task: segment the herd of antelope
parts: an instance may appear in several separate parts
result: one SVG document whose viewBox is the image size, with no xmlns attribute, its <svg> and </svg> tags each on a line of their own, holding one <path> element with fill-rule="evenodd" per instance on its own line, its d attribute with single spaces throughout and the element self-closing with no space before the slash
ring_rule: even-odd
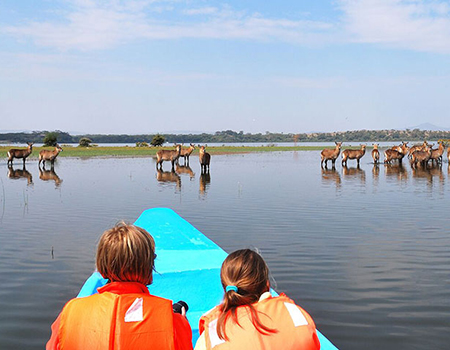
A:
<svg viewBox="0 0 450 350">
<path fill-rule="evenodd" d="M 389 164 L 396 160 L 400 165 L 404 157 L 406 156 L 410 159 L 410 163 L 413 168 L 417 168 L 417 166 L 427 167 L 430 162 L 433 164 L 442 164 L 442 160 L 445 149 L 445 145 L 443 141 L 438 141 L 438 147 L 433 150 L 433 145 L 425 141 L 420 145 L 415 145 L 408 148 L 408 142 L 403 142 L 399 145 L 391 148 L 384 151 L 384 163 Z M 339 156 L 343 142 L 335 142 L 336 145 L 334 149 L 324 149 L 321 153 L 321 167 L 325 162 L 325 167 L 327 167 L 327 162 L 331 161 L 334 168 L 336 160 Z M 348 160 L 356 159 L 358 167 L 360 163 L 360 160 L 365 154 L 366 145 L 361 145 L 360 149 L 347 149 L 342 152 L 342 165 L 346 167 Z M 374 164 L 380 164 L 380 159 L 379 144 L 373 144 L 372 157 Z M 447 149 L 447 156 L 450 166 L 450 146 Z"/>
<path fill-rule="evenodd" d="M 28 143 L 27 149 L 10 149 L 7 153 L 8 159 L 7 163 L 8 167 L 12 167 L 14 158 L 21 159 L 23 160 L 23 165 L 25 168 L 25 162 L 27 157 L 32 153 L 32 149 L 33 143 Z M 50 160 L 52 170 L 54 167 L 54 163 L 56 158 L 63 149 L 56 143 L 54 150 L 41 150 L 39 154 L 39 160 L 38 164 L 39 170 L 41 167 L 41 161 L 43 165 L 43 169 L 45 169 L 45 162 Z"/>
<path fill-rule="evenodd" d="M 195 147 L 192 143 L 187 149 L 182 149 L 182 146 L 179 144 L 175 144 L 175 150 L 161 150 L 157 152 L 156 157 L 157 158 L 156 165 L 157 170 L 162 170 L 162 163 L 165 161 L 170 161 L 172 166 L 172 172 L 175 172 L 175 164 L 179 165 L 179 159 L 182 158 L 184 159 L 184 166 L 189 165 L 189 158 Z M 201 168 L 201 173 L 209 173 L 210 161 L 211 157 L 209 153 L 205 151 L 206 146 L 199 146 L 199 160 Z"/>
</svg>

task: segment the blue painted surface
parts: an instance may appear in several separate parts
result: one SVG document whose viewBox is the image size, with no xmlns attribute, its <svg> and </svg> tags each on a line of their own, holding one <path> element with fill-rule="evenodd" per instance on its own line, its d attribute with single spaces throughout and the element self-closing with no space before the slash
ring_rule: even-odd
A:
<svg viewBox="0 0 450 350">
<path fill-rule="evenodd" d="M 172 210 L 165 208 L 155 208 L 144 211 L 134 224 L 147 230 L 155 240 L 157 258 L 155 262 L 155 270 L 153 284 L 148 287 L 151 294 L 163 297 L 175 302 L 182 300 L 188 303 L 189 309 L 187 316 L 193 332 L 193 344 L 199 338 L 198 327 L 200 316 L 221 302 L 223 295 L 223 289 L 220 282 L 220 267 L 227 254 L 226 252 Z M 98 272 L 94 272 L 85 283 L 77 297 L 89 296 L 96 293 L 97 288 L 102 286 L 107 282 Z M 322 350 L 333 350 L 338 349 L 318 331 Z"/>
</svg>

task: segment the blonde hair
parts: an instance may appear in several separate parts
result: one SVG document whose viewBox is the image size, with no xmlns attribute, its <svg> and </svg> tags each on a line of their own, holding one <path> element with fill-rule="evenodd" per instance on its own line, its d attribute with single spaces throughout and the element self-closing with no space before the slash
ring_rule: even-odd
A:
<svg viewBox="0 0 450 350">
<path fill-rule="evenodd" d="M 154 267 L 154 261 L 156 257 L 154 239 L 147 231 L 139 227 L 126 223 L 122 221 L 112 228 L 104 232 L 101 237 L 97 248 L 96 265 L 99 272 L 104 278 L 108 279 L 112 282 L 138 282 L 147 285 L 152 283 L 152 274 Z"/>
<path fill-rule="evenodd" d="M 256 310 L 252 304 L 257 302 L 262 294 L 269 290 L 269 269 L 262 257 L 255 251 L 248 249 L 234 251 L 224 260 L 221 270 L 221 280 L 225 293 L 223 302 L 220 306 L 221 312 L 217 324 L 217 332 L 220 339 L 228 340 L 225 330 L 226 321 L 231 317 L 232 321 L 238 324 L 237 313 L 238 306 L 245 306 L 249 308 L 251 320 L 256 329 L 262 334 L 276 333 L 277 329 L 272 329 L 264 325 L 261 321 Z M 231 289 L 227 291 L 227 286 L 235 286 L 237 290 Z"/>
</svg>

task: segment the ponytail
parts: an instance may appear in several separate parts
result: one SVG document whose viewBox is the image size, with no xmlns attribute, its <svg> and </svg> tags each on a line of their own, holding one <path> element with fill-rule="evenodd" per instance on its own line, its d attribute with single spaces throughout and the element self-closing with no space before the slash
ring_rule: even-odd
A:
<svg viewBox="0 0 450 350">
<path fill-rule="evenodd" d="M 222 265 L 221 274 L 221 279 L 223 287 L 225 291 L 223 302 L 220 306 L 220 314 L 217 324 L 217 333 L 219 338 L 223 340 L 229 340 L 226 334 L 226 323 L 230 320 L 239 325 L 239 321 L 237 315 L 237 308 L 241 306 L 248 308 L 251 321 L 254 326 L 261 334 L 268 335 L 278 331 L 265 326 L 261 321 L 257 311 L 253 306 L 259 299 L 262 293 L 268 290 L 269 282 L 269 271 L 267 266 L 261 256 L 257 253 L 249 249 L 234 251 L 227 257 Z"/>
</svg>

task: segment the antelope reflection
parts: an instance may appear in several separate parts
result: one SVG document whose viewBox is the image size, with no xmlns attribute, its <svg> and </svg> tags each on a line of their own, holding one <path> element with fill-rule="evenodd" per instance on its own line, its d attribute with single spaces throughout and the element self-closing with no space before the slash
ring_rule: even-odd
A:
<svg viewBox="0 0 450 350">
<path fill-rule="evenodd" d="M 27 172 L 26 168 L 24 164 L 22 169 L 14 169 L 12 165 L 10 166 L 8 166 L 8 178 L 13 179 L 20 179 L 22 178 L 27 179 L 27 184 L 29 185 L 33 184 L 32 178 L 32 174 L 28 171 Z"/>
<path fill-rule="evenodd" d="M 337 188 L 340 188 L 341 184 L 341 178 L 340 173 L 336 170 L 335 166 L 330 169 L 322 167 L 321 170 L 322 177 L 322 181 L 325 185 L 325 183 L 335 184 Z"/>
<path fill-rule="evenodd" d="M 346 177 L 350 178 L 350 177 L 354 178 L 358 178 L 360 179 L 362 184 L 364 184 L 366 179 L 366 177 L 365 170 L 361 169 L 359 165 L 358 164 L 356 168 L 354 167 L 350 167 L 350 168 L 345 165 L 342 168 L 344 177 Z"/>
<path fill-rule="evenodd" d="M 398 181 L 402 182 L 406 182 L 408 178 L 408 173 L 406 169 L 401 163 L 393 164 L 385 163 L 385 173 L 386 177 L 391 178 L 396 177 Z"/>
<path fill-rule="evenodd" d="M 443 186 L 445 180 L 441 165 L 432 165 L 432 166 L 412 168 L 412 174 L 414 179 L 418 181 L 425 180 L 431 188 L 435 179 L 438 179 L 438 183 L 442 185 Z"/>
<path fill-rule="evenodd" d="M 41 169 L 39 166 L 39 178 L 43 181 L 54 181 L 56 187 L 59 187 L 63 180 L 58 176 L 54 170 L 54 168 L 49 169 L 51 170 L 47 170 L 44 168 Z"/>
<path fill-rule="evenodd" d="M 208 172 L 204 173 L 201 173 L 199 181 L 199 193 L 202 195 L 206 195 L 207 189 L 209 188 L 211 180 L 210 173 Z"/>
<path fill-rule="evenodd" d="M 174 171 L 164 171 L 160 169 L 157 169 L 157 173 L 156 177 L 158 182 L 163 183 L 174 183 L 176 184 L 176 188 L 179 189 L 181 188 L 181 179 L 179 175 Z"/>
<path fill-rule="evenodd" d="M 190 179 L 191 180 L 193 180 L 195 178 L 195 174 L 192 170 L 189 165 L 185 165 L 181 166 L 182 165 L 176 165 L 176 167 L 175 172 L 180 175 L 182 174 L 186 174 L 189 175 Z"/>
<path fill-rule="evenodd" d="M 373 181 L 374 186 L 378 186 L 379 182 L 379 178 L 380 168 L 378 160 L 377 162 L 375 162 L 372 169 Z"/>
</svg>

